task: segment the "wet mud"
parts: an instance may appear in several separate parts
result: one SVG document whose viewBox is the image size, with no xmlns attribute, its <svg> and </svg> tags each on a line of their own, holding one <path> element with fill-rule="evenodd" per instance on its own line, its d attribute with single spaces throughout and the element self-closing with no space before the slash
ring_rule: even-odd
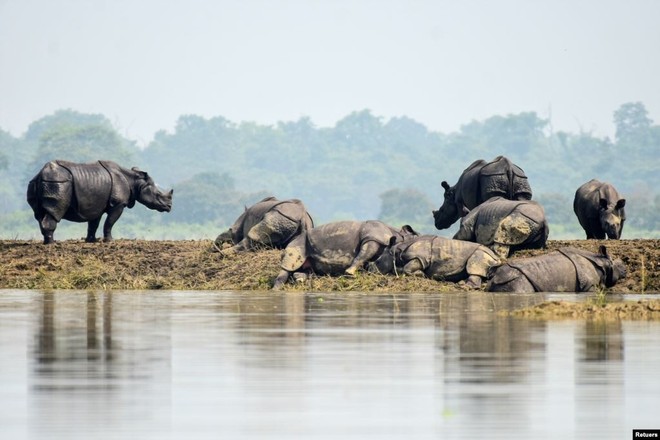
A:
<svg viewBox="0 0 660 440">
<path fill-rule="evenodd" d="M 178 241 L 119 240 L 108 243 L 86 243 L 81 240 L 64 240 L 45 246 L 39 241 L 0 240 L 0 288 L 47 289 L 126 289 L 269 290 L 279 271 L 282 250 L 267 250 L 224 256 L 215 251 L 212 240 Z M 605 244 L 611 256 L 623 260 L 628 270 L 627 277 L 606 292 L 628 293 L 660 292 L 660 240 L 630 240 L 608 241 L 589 240 L 559 241 L 550 240 L 547 250 L 531 250 L 519 251 L 510 258 L 536 255 L 564 246 L 573 246 L 596 252 L 600 244 Z M 337 277 L 317 276 L 304 283 L 288 284 L 284 289 L 301 291 L 424 292 L 454 291 L 465 289 L 461 284 L 435 281 L 418 277 L 388 276 L 360 272 L 354 277 Z"/>
</svg>

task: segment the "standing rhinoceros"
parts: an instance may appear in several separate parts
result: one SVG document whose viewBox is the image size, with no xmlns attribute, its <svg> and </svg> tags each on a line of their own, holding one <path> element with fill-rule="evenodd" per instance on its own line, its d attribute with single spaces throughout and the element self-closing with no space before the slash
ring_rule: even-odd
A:
<svg viewBox="0 0 660 440">
<path fill-rule="evenodd" d="M 460 228 L 453 238 L 459 240 L 472 241 L 490 247 L 502 258 L 506 258 L 513 252 L 519 249 L 536 248 L 541 248 L 545 246 L 549 232 L 549 228 L 545 215 L 543 207 L 536 202 L 528 200 L 512 201 L 499 196 L 485 201 L 472 210 L 462 219 Z"/>
<path fill-rule="evenodd" d="M 606 235 L 610 239 L 620 239 L 625 219 L 625 211 L 624 209 L 626 200 L 620 197 L 616 189 L 610 184 L 593 179 L 578 188 L 575 194 L 574 203 L 574 211 L 578 219 L 580 224 L 586 232 L 587 239 L 604 239 Z"/>
<path fill-rule="evenodd" d="M 575 248 L 568 247 L 562 248 L 544 255 L 510 260 L 502 265 L 494 267 L 488 272 L 487 290 L 494 292 L 516 292 L 521 293 L 544 292 L 587 292 L 601 286 L 610 287 L 614 286 L 618 280 L 625 277 L 626 273 L 625 265 L 620 259 L 612 260 L 608 255 L 605 246 L 600 246 L 599 253 L 595 253 Z"/>
<path fill-rule="evenodd" d="M 313 221 L 302 202 L 296 199 L 284 200 L 279 200 L 274 197 L 268 197 L 245 209 L 243 212 L 229 229 L 218 236 L 215 241 L 216 247 L 228 242 L 234 244 L 231 248 L 220 251 L 226 254 L 250 250 L 260 247 L 285 248 L 294 238 L 308 230 L 313 228 Z"/>
<path fill-rule="evenodd" d="M 507 157 L 499 156 L 487 164 L 484 160 L 477 160 L 464 170 L 456 184 L 451 188 L 445 180 L 441 184 L 445 191 L 443 204 L 438 210 L 433 212 L 435 227 L 439 229 L 446 229 L 477 206 L 492 197 L 500 196 L 512 200 L 530 200 L 532 196 L 532 191 L 529 185 L 528 180 L 523 170 L 514 164 Z"/>
<path fill-rule="evenodd" d="M 388 274 L 401 272 L 407 275 L 422 275 L 440 281 L 449 281 L 453 282 L 465 280 L 467 285 L 474 288 L 479 288 L 485 278 L 490 267 L 500 263 L 498 256 L 490 249 L 480 244 L 431 235 L 421 235 L 399 243 L 391 242 L 378 259 L 369 267 L 383 274 Z"/>
<path fill-rule="evenodd" d="M 171 210 L 173 189 L 167 193 L 160 191 L 147 173 L 134 167 L 130 170 L 123 168 L 111 161 L 99 161 L 88 164 L 81 164 L 60 160 L 47 162 L 37 175 L 28 183 L 27 200 L 33 211 L 35 218 L 39 223 L 45 244 L 53 243 L 53 233 L 59 221 L 63 219 L 75 222 L 88 222 L 86 242 L 93 242 L 103 213 L 108 213 L 103 227 L 104 241 L 112 241 L 111 231 L 114 224 L 120 217 L 125 207 L 132 208 L 137 201 L 152 209 L 162 212 Z"/>
<path fill-rule="evenodd" d="M 399 232 L 383 222 L 373 220 L 364 222 L 356 221 L 342 221 L 330 223 L 308 230 L 295 239 L 284 249 L 281 264 L 282 269 L 274 283 L 273 289 L 280 289 L 288 280 L 291 274 L 310 269 L 315 273 L 325 275 L 353 275 L 367 263 L 377 258 L 392 239 L 397 242 L 418 234 L 406 225 Z"/>
</svg>

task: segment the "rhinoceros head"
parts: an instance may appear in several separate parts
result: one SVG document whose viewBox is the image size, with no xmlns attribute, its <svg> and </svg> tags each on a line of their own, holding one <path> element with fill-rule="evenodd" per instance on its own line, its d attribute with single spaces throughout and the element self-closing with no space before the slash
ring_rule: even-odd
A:
<svg viewBox="0 0 660 440">
<path fill-rule="evenodd" d="M 620 239 L 625 219 L 625 214 L 624 209 L 626 201 L 625 199 L 620 199 L 614 203 L 609 203 L 607 199 L 601 197 L 599 205 L 599 215 L 601 226 L 609 239 Z"/>
<path fill-rule="evenodd" d="M 458 208 L 455 201 L 455 187 L 450 187 L 445 180 L 441 184 L 444 189 L 444 200 L 442 206 L 437 210 L 432 211 L 434 219 L 435 227 L 440 230 L 448 228 L 459 219 L 460 215 Z"/>
<path fill-rule="evenodd" d="M 605 263 L 604 263 L 602 268 L 605 273 L 605 286 L 610 287 L 614 286 L 619 280 L 625 278 L 627 274 L 627 270 L 625 265 L 621 259 L 612 260 L 608 254 L 605 246 L 601 245 L 599 248 L 599 255 L 604 258 Z"/>
<path fill-rule="evenodd" d="M 136 168 L 131 168 L 136 174 L 134 188 L 136 188 L 136 192 L 135 196 L 137 201 L 152 209 L 162 212 L 167 212 L 171 211 L 172 203 L 173 190 L 166 192 L 162 191 L 158 188 L 153 180 L 147 173 Z"/>
<path fill-rule="evenodd" d="M 405 225 L 401 230 L 399 235 L 395 235 L 391 237 L 388 245 L 374 262 L 369 263 L 368 268 L 369 272 L 384 274 L 396 273 L 396 268 L 402 265 L 402 260 L 401 255 L 410 242 L 420 235 L 408 225 Z"/>
</svg>

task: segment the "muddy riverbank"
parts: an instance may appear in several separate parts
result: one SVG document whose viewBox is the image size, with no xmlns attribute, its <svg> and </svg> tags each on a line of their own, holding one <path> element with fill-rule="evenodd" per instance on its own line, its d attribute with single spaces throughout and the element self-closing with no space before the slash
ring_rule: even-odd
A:
<svg viewBox="0 0 660 440">
<path fill-rule="evenodd" d="M 269 290 L 279 270 L 280 250 L 266 250 L 223 258 L 214 251 L 211 240 L 181 241 L 119 240 L 109 243 L 88 243 L 78 240 L 65 240 L 46 247 L 38 241 L 0 240 L 0 288 L 55 289 L 138 289 L 219 290 Z M 660 292 L 660 240 L 640 240 L 600 241 L 591 240 L 555 241 L 548 242 L 548 251 L 565 245 L 596 251 L 600 243 L 605 243 L 611 255 L 622 259 L 628 268 L 628 276 L 609 291 L 620 293 Z M 316 277 L 303 285 L 287 285 L 288 290 L 405 292 L 410 291 L 452 291 L 461 287 L 453 283 L 444 283 L 413 277 L 398 277 L 361 273 L 354 277 Z M 521 251 L 517 256 L 535 255 L 545 251 Z"/>
</svg>

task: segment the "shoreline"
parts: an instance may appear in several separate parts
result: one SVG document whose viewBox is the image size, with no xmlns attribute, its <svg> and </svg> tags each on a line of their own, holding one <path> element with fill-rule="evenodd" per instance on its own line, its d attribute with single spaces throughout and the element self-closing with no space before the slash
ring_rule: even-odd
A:
<svg viewBox="0 0 660 440">
<path fill-rule="evenodd" d="M 86 243 L 81 240 L 63 240 L 47 246 L 36 240 L 0 240 L 0 288 L 37 289 L 68 289 L 137 290 L 148 289 L 197 290 L 269 290 L 278 273 L 281 250 L 262 250 L 222 258 L 213 248 L 212 240 L 132 240 L 118 239 L 109 243 Z M 606 293 L 660 293 L 660 240 L 656 239 L 618 240 L 549 240 L 547 250 L 521 250 L 510 258 L 538 255 L 561 247 L 572 246 L 596 252 L 600 244 L 604 244 L 612 258 L 621 258 L 627 266 L 628 275 L 612 288 L 606 289 Z M 299 285 L 287 284 L 284 291 L 441 292 L 464 290 L 459 284 L 414 277 L 396 277 L 359 272 L 356 277 L 313 277 L 311 281 Z"/>
</svg>

